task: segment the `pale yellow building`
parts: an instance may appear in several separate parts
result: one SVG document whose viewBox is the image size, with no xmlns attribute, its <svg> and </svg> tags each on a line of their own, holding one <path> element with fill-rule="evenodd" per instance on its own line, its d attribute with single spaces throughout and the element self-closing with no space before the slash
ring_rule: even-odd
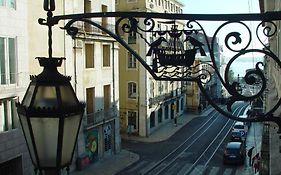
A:
<svg viewBox="0 0 281 175">
<path fill-rule="evenodd" d="M 182 82 L 155 81 L 152 77 L 127 50 L 120 46 L 119 58 L 120 92 L 120 122 L 121 132 L 125 134 L 132 134 L 143 137 L 148 136 L 164 124 L 174 119 L 178 115 L 183 113 L 185 102 L 184 94 L 182 92 Z M 167 13 L 182 13 L 183 4 L 175 0 L 127 0 L 116 0 L 116 11 L 156 12 Z M 133 48 L 141 57 L 145 59 L 149 65 L 152 61 L 150 57 L 146 56 L 149 48 L 147 44 L 141 39 L 139 35 L 129 35 L 125 34 L 122 36 L 127 41 L 131 48 Z M 169 27 L 156 21 L 156 25 L 158 29 L 166 29 Z M 148 40 L 154 39 L 151 33 L 146 32 L 144 37 Z"/>
</svg>

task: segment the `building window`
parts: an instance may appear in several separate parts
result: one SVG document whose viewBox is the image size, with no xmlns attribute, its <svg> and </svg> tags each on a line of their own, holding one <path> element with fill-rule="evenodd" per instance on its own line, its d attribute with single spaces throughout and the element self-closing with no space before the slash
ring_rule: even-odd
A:
<svg viewBox="0 0 281 175">
<path fill-rule="evenodd" d="M 86 64 L 86 68 L 94 68 L 94 44 L 85 44 L 85 54 Z"/>
<path fill-rule="evenodd" d="M 136 32 L 133 31 L 129 33 L 128 36 L 128 44 L 136 44 Z"/>
<path fill-rule="evenodd" d="M 162 109 L 161 107 L 158 111 L 158 123 L 162 123 Z"/>
<path fill-rule="evenodd" d="M 136 83 L 132 82 L 129 82 L 128 85 L 128 98 L 135 99 L 136 99 L 137 94 L 136 87 Z"/>
<path fill-rule="evenodd" d="M 166 105 L 164 111 L 165 109 L 165 115 L 164 113 L 165 119 L 167 119 L 169 118 L 169 114 L 168 111 L 169 113 L 168 105 Z"/>
<path fill-rule="evenodd" d="M 14 99 L 7 99 L 9 100 L 1 101 L 0 102 L 0 132 L 5 131 L 11 130 L 17 128 L 18 128 L 19 124 L 18 118 L 17 117 L 15 101 Z"/>
<path fill-rule="evenodd" d="M 103 89 L 104 91 L 104 110 L 107 111 L 110 109 L 111 99 L 111 90 L 110 85 L 104 85 Z"/>
<path fill-rule="evenodd" d="M 90 87 L 92 88 L 86 88 L 86 110 L 87 114 L 91 114 L 95 112 L 95 87 Z"/>
<path fill-rule="evenodd" d="M 132 127 L 129 129 L 135 129 L 133 130 L 137 129 L 137 112 L 132 111 L 128 111 L 128 126 Z"/>
<path fill-rule="evenodd" d="M 91 1 L 89 0 L 84 0 L 84 13 L 91 13 L 92 10 L 91 5 Z M 84 27 L 84 30 L 87 32 L 92 32 L 92 26 L 88 23 L 83 23 Z"/>
<path fill-rule="evenodd" d="M 129 51 L 128 54 L 128 68 L 136 68 L 136 59 Z"/>
<path fill-rule="evenodd" d="M 109 67 L 110 65 L 110 45 L 103 45 L 103 66 L 105 67 Z"/>
<path fill-rule="evenodd" d="M 151 79 L 150 86 L 150 93 L 151 97 L 154 97 L 154 83 Z"/>
<path fill-rule="evenodd" d="M 15 38 L 8 38 L 0 37 L 0 74 L 0 80 L 1 84 L 15 84 L 16 82 L 16 56 L 15 51 L 16 53 L 15 46 Z"/>
<path fill-rule="evenodd" d="M 162 82 L 160 80 L 158 83 L 158 94 L 161 95 L 162 93 L 162 88 L 163 90 L 162 86 Z"/>
<path fill-rule="evenodd" d="M 153 112 L 155 111 L 151 112 L 150 117 L 150 128 L 156 127 L 155 126 L 155 112 Z"/>
<path fill-rule="evenodd" d="M 108 28 L 108 18 L 104 17 L 103 19 L 102 17 L 102 27 L 107 28 Z M 101 11 L 102 9 L 102 12 L 108 12 L 108 7 L 106 5 L 102 5 L 101 9 L 102 7 Z M 106 32 L 102 31 L 103 34 L 106 34 Z"/>
<path fill-rule="evenodd" d="M 0 0 L 0 6 L 4 6 L 9 8 L 16 9 L 16 0 Z"/>
<path fill-rule="evenodd" d="M 16 158 L 0 163 L 0 170 L 1 174 L 10 175 L 23 175 L 22 160 L 22 156 Z"/>
<path fill-rule="evenodd" d="M 165 81 L 165 91 L 168 92 L 168 81 Z"/>
</svg>

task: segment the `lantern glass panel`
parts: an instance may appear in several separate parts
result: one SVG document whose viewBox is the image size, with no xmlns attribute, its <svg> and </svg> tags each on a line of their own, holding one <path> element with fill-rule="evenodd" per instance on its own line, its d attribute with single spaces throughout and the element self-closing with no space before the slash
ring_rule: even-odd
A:
<svg viewBox="0 0 281 175">
<path fill-rule="evenodd" d="M 28 125 L 27 119 L 26 116 L 25 116 L 21 114 L 19 114 L 19 116 L 22 127 L 24 133 L 28 148 L 29 148 L 29 153 L 30 151 L 31 158 L 35 166 L 38 166 L 37 163 L 34 150 L 34 147 L 32 143 L 30 132 Z"/>
<path fill-rule="evenodd" d="M 30 88 L 28 88 L 22 103 L 24 107 L 25 106 L 30 106 L 30 105 L 32 98 L 34 92 L 35 86 L 34 84 L 30 84 L 29 87 Z"/>
<path fill-rule="evenodd" d="M 63 139 L 62 152 L 62 159 L 61 166 L 67 165 L 67 164 L 71 163 L 72 153 L 75 146 L 75 144 L 77 132 L 79 132 L 79 126 L 82 115 L 83 114 L 79 114 L 65 118 L 64 123 Z"/>
<path fill-rule="evenodd" d="M 61 96 L 62 104 L 66 104 L 70 106 L 76 106 L 78 102 L 78 101 L 74 92 L 70 84 L 66 86 L 60 86 L 60 90 Z"/>
<path fill-rule="evenodd" d="M 56 91 L 56 87 L 52 86 L 38 86 L 38 88 L 33 107 L 38 107 L 53 108 L 53 107 L 57 108 L 58 106 L 57 95 Z"/>
<path fill-rule="evenodd" d="M 58 138 L 59 118 L 44 118 L 40 117 L 36 118 L 34 117 L 30 119 L 32 126 L 33 133 L 34 135 L 36 148 L 38 153 L 39 161 L 41 167 L 56 167 L 57 155 Z"/>
</svg>

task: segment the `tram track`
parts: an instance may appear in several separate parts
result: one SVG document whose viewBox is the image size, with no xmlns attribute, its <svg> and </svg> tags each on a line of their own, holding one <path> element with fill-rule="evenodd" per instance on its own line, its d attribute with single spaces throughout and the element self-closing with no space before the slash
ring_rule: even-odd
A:
<svg viewBox="0 0 281 175">
<path fill-rule="evenodd" d="M 184 171 L 184 173 L 180 173 L 178 174 L 188 175 L 194 168 L 200 164 L 204 166 L 201 166 L 201 171 L 204 171 L 209 163 L 213 158 L 217 150 L 219 149 L 226 138 L 231 130 L 235 122 L 234 120 L 228 119 L 226 124 L 223 127 L 216 137 L 213 140 L 210 144 L 198 158 L 189 168 L 188 170 Z M 238 113 L 239 114 L 241 114 L 241 111 L 245 109 L 247 107 L 242 107 Z M 209 157 L 207 154 L 208 152 L 212 154 Z M 205 160 L 201 160 L 207 157 L 209 159 Z M 222 139 L 218 139 L 221 135 L 222 137 Z M 217 145 L 214 148 L 212 148 L 213 145 Z M 216 141 L 219 141 L 219 143 L 217 144 L 216 143 Z M 230 126 L 230 127 L 227 126 L 231 125 Z"/>
<path fill-rule="evenodd" d="M 189 137 L 181 144 L 166 156 L 142 173 L 144 175 L 154 175 L 165 174 L 169 169 L 173 167 L 176 162 L 181 158 L 181 156 L 191 150 L 191 147 L 195 145 L 203 136 L 207 134 L 211 127 L 216 124 L 222 122 L 217 120 L 219 119 L 222 120 L 226 120 L 226 119 L 217 116 L 219 115 L 217 111 L 212 111 L 211 114 L 210 118 L 205 122 Z M 188 174 L 200 163 L 202 166 L 202 159 L 208 157 L 206 154 L 210 148 L 214 149 L 213 145 L 216 143 L 218 146 L 213 150 L 212 154 L 208 160 L 203 163 L 203 167 L 206 167 L 214 155 L 214 154 L 218 149 L 221 144 L 228 134 L 234 122 L 233 120 L 227 119 L 228 120 L 219 129 L 218 134 L 212 139 L 211 143 L 208 144 L 207 148 L 204 148 L 202 153 L 199 154 L 196 159 L 192 164 L 187 164 L 187 166 L 182 168 L 180 174 Z M 240 106 L 236 108 L 236 110 L 232 113 L 234 114 L 239 109 L 238 115 L 240 114 L 242 110 L 246 108 L 246 106 Z M 217 143 L 218 141 L 219 139 L 219 143 Z"/>
</svg>

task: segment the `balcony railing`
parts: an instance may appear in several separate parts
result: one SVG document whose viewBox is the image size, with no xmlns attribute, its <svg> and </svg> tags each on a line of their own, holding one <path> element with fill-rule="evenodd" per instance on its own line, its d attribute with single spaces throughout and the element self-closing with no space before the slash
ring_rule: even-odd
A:
<svg viewBox="0 0 281 175">
<path fill-rule="evenodd" d="M 165 94 L 164 94 L 157 96 L 153 98 L 149 98 L 149 106 L 151 106 L 159 103 L 163 101 L 165 101 L 173 97 L 173 94 L 171 93 L 167 93 Z"/>
<path fill-rule="evenodd" d="M 14 87 L 26 85 L 27 80 L 29 80 L 29 73 L 25 72 L 25 73 L 23 72 L 19 72 L 21 73 L 10 73 L 8 77 L 7 74 L 1 74 L 0 72 L 0 87 Z"/>
<path fill-rule="evenodd" d="M 94 113 L 88 114 L 87 117 L 87 125 L 90 126 L 88 125 L 93 125 L 98 124 L 111 119 L 115 118 L 116 110 L 115 108 L 111 108 L 107 110 L 101 110 Z"/>
<path fill-rule="evenodd" d="M 82 27 L 80 30 L 81 32 L 85 32 L 91 34 L 105 34 L 102 30 L 96 27 L 95 27 L 88 23 L 84 23 L 83 22 Z M 108 30 L 113 31 L 115 31 L 115 25 L 108 23 L 104 24 L 100 22 L 94 22 L 100 25 Z"/>
</svg>

